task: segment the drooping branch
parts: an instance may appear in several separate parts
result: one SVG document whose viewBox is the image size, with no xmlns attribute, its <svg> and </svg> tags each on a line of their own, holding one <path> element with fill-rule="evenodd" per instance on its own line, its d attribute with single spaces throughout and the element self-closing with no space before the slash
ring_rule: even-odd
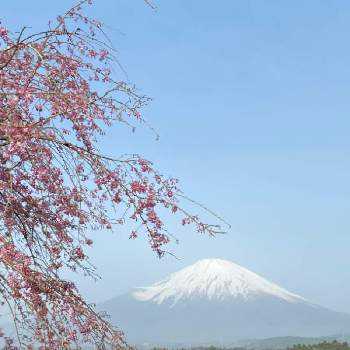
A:
<svg viewBox="0 0 350 350">
<path fill-rule="evenodd" d="M 113 327 L 86 302 L 72 282 L 61 279 L 60 272 L 68 269 L 81 271 L 94 277 L 95 271 L 88 261 L 84 248 L 93 244 L 88 234 L 95 230 L 107 229 L 127 223 L 133 226 L 128 235 L 133 239 L 144 235 L 152 248 L 161 258 L 166 252 L 165 246 L 174 238 L 168 232 L 165 212 L 178 215 L 183 225 L 192 224 L 198 232 L 213 235 L 223 232 L 220 226 L 207 224 L 183 206 L 184 196 L 176 179 L 164 177 L 151 162 L 138 155 L 105 155 L 99 150 L 98 141 L 105 129 L 117 123 L 133 127 L 138 124 L 146 124 L 141 110 L 149 101 L 148 97 L 138 94 L 137 89 L 111 75 L 116 56 L 106 39 L 101 23 L 84 15 L 81 7 L 91 2 L 86 0 L 80 2 L 50 24 L 48 30 L 26 35 L 25 27 L 15 38 L 4 26 L 0 28 L 0 295 L 13 313 L 18 340 L 24 347 L 39 344 L 45 349 L 67 349 L 89 343 L 102 348 L 119 348 L 126 345 L 121 332 Z M 15 343 L 6 338 L 9 347 Z"/>
</svg>

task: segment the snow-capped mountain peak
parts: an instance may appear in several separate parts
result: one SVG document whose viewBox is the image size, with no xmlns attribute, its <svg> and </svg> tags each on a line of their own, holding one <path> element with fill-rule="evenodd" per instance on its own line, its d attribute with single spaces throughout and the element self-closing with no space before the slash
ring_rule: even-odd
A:
<svg viewBox="0 0 350 350">
<path fill-rule="evenodd" d="M 306 300 L 295 294 L 291 293 L 275 284 L 270 282 L 256 274 L 232 262 L 220 259 L 206 259 L 196 262 L 196 263 L 170 275 L 165 279 L 148 287 L 139 288 L 132 293 L 133 297 L 140 301 L 150 301 L 159 304 L 169 302 L 173 305 L 180 301 L 196 298 L 202 298 L 221 301 L 234 298 L 251 299 L 261 296 L 267 296 L 276 297 L 288 302 L 302 302 Z"/>
<path fill-rule="evenodd" d="M 205 259 L 170 275 L 165 279 L 146 288 L 138 288 L 104 303 L 103 308 L 112 316 L 112 320 L 120 326 L 134 343 L 164 344 L 165 345 L 182 343 L 189 347 L 198 344 L 229 344 L 238 339 L 268 338 L 295 335 L 311 337 L 345 333 L 350 329 L 350 315 L 332 311 L 310 302 L 270 282 L 256 274 L 232 262 L 219 259 Z"/>
</svg>

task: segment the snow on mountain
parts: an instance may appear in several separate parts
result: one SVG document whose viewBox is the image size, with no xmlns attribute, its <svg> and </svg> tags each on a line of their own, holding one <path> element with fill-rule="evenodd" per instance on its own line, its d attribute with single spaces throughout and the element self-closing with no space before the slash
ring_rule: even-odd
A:
<svg viewBox="0 0 350 350">
<path fill-rule="evenodd" d="M 261 296 L 273 296 L 289 302 L 295 302 L 306 301 L 305 299 L 282 288 L 277 285 L 270 282 L 256 274 L 232 262 L 220 259 L 203 259 L 192 265 L 172 274 L 165 279 L 148 287 L 136 289 L 132 294 L 136 300 L 143 301 L 151 301 L 155 303 L 160 304 L 167 301 L 171 301 L 173 306 L 181 300 L 196 298 L 206 298 L 210 300 L 219 300 L 223 301 L 230 298 L 242 298 L 247 300 Z"/>
<path fill-rule="evenodd" d="M 288 291 L 250 271 L 232 262 L 219 259 L 205 259 L 168 276 L 163 280 L 148 287 L 138 288 L 110 300 L 100 305 L 100 309 L 110 314 L 111 320 L 125 332 L 127 339 L 136 344 L 147 342 L 151 344 L 201 344 L 205 343 L 218 344 L 229 344 L 238 339 L 246 339 L 291 336 L 306 336 L 317 337 L 345 333 L 350 329 L 350 315 L 333 311 L 311 303 L 299 296 Z"/>
</svg>

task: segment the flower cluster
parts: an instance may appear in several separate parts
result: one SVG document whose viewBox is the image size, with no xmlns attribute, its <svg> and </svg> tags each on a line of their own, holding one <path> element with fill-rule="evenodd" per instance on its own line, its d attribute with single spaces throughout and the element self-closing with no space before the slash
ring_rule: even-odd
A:
<svg viewBox="0 0 350 350">
<path fill-rule="evenodd" d="M 219 227 L 202 224 L 197 216 L 188 214 L 180 205 L 181 192 L 176 179 L 166 178 L 155 169 L 152 163 L 137 155 L 114 158 L 102 155 L 97 146 L 98 137 L 104 135 L 104 129 L 115 123 L 133 124 L 143 122 L 141 109 L 149 100 L 122 81 L 115 80 L 112 76 L 113 55 L 103 41 L 102 24 L 85 16 L 81 6 L 91 1 L 83 0 L 49 26 L 47 31 L 36 34 L 26 34 L 25 29 L 16 38 L 0 23 L 0 280 L 0 293 L 5 304 L 16 314 L 15 321 L 19 343 L 30 349 L 33 344 L 40 344 L 41 349 L 67 349 L 82 343 L 91 343 L 101 347 L 109 344 L 111 348 L 118 348 L 124 345 L 122 334 L 116 330 L 83 299 L 73 283 L 60 279 L 59 272 L 63 269 L 82 270 L 93 276 L 94 272 L 88 264 L 85 247 L 94 244 L 86 233 L 94 230 L 111 229 L 114 225 L 130 222 L 135 226 L 129 234 L 132 239 L 145 235 L 154 251 L 161 257 L 164 253 L 164 245 L 171 241 L 160 213 L 165 210 L 180 214 L 184 224 L 194 224 L 198 231 L 214 235 Z M 8 348 L 15 346 L 11 339 L 6 338 Z"/>
</svg>

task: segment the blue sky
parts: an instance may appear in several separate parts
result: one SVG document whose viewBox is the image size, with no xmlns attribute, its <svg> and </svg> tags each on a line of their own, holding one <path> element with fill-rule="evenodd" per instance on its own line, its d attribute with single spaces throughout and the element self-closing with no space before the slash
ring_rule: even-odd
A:
<svg viewBox="0 0 350 350">
<path fill-rule="evenodd" d="M 201 258 L 220 257 L 232 260 L 313 301 L 337 310 L 350 312 L 350 214 L 350 138 L 350 48 L 348 44 L 350 29 L 350 2 L 337 0 L 330 2 L 312 0 L 306 1 L 202 1 L 188 0 L 158 1 L 156 13 L 144 5 L 142 0 L 98 0 L 91 11 L 109 26 L 109 34 L 119 52 L 119 59 L 127 72 L 129 80 L 154 99 L 146 111 L 147 119 L 160 132 L 161 139 L 156 142 L 151 132 L 141 129 L 131 136 L 126 130 L 114 129 L 108 133 L 102 148 L 114 155 L 126 152 L 140 153 L 155 161 L 163 172 L 180 178 L 184 189 L 193 198 L 209 206 L 232 224 L 232 230 L 227 235 L 209 239 L 170 223 L 172 230 L 177 233 L 181 244 L 173 248 L 180 260 L 169 257 L 159 261 L 143 241 L 130 242 L 119 227 L 113 236 L 103 232 L 94 235 L 96 246 L 92 253 L 93 260 L 103 278 L 98 284 L 81 281 L 82 290 L 97 302 L 109 298 L 132 287 L 150 283 Z M 71 1 L 13 0 L 2 3 L 0 17 L 14 29 L 24 25 L 42 29 L 47 21 L 68 7 Z"/>
</svg>

